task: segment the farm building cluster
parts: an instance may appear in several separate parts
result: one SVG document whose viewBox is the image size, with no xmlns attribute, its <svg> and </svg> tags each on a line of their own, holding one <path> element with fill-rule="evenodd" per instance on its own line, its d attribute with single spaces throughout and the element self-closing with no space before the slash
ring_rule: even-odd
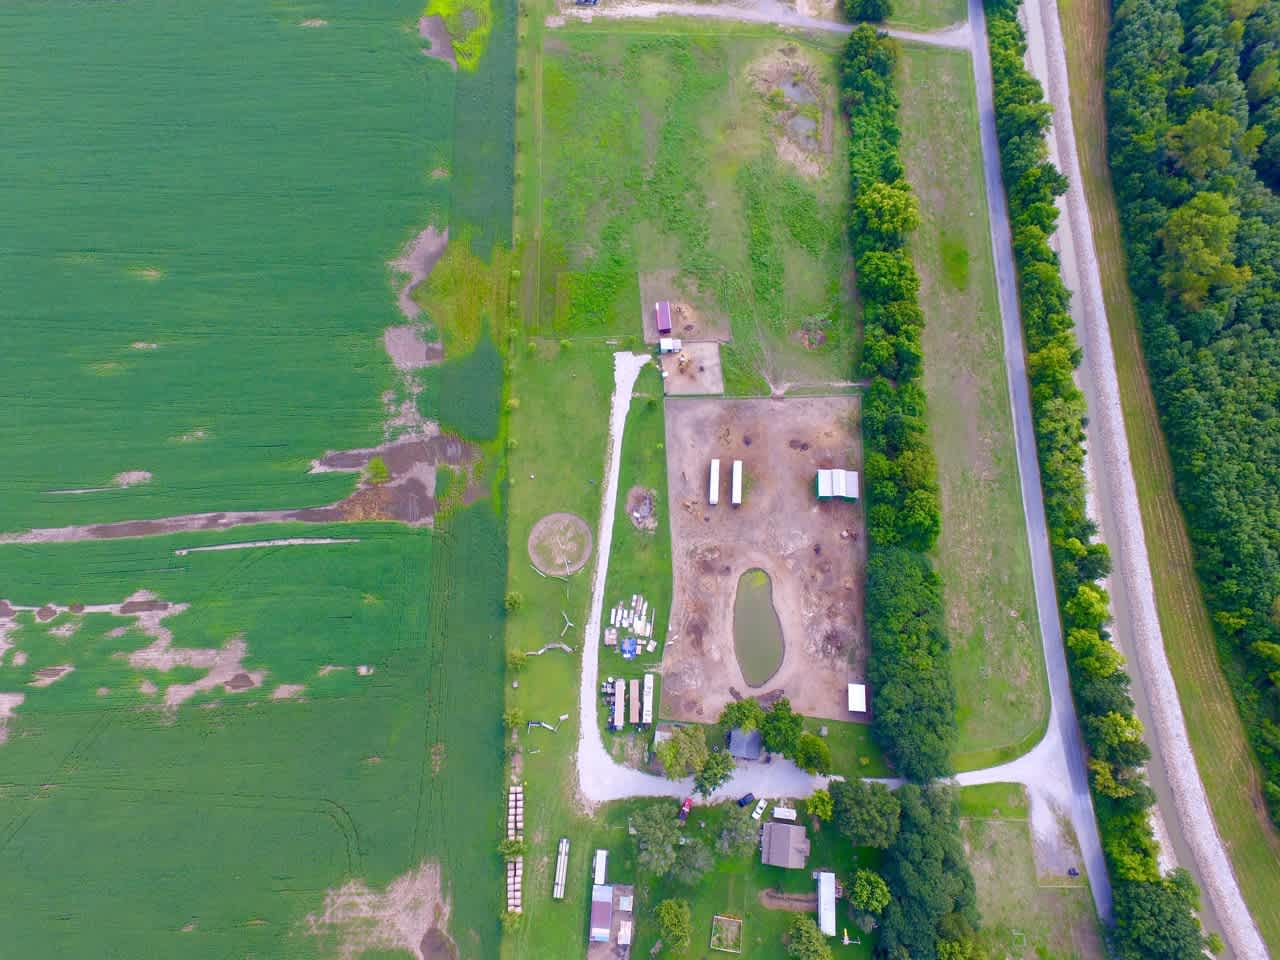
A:
<svg viewBox="0 0 1280 960">
<path fill-rule="evenodd" d="M 623 678 L 608 676 L 600 685 L 600 695 L 609 711 L 609 727 L 615 731 L 623 731 L 629 725 L 641 729 L 648 729 L 653 726 L 655 691 L 655 674 L 646 672 L 642 677 Z"/>
</svg>

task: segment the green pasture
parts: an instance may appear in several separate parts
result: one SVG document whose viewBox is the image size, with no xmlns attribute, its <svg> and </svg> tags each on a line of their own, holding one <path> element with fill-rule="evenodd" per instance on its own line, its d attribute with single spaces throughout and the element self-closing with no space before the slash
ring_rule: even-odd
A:
<svg viewBox="0 0 1280 960">
<path fill-rule="evenodd" d="M 961 788 L 958 792 L 961 826 L 975 880 L 983 928 L 980 938 L 989 955 L 1019 960 L 1101 960 L 1105 955 L 1087 878 L 1074 879 L 1058 875 L 1040 875 L 1036 864 L 1025 788 L 1019 784 L 1001 783 Z"/>
<path fill-rule="evenodd" d="M 955 762 L 961 769 L 984 767 L 1026 752 L 1040 737 L 1047 721 L 1048 695 L 1030 571 L 1030 561 L 1015 452 L 983 180 L 971 59 L 965 52 L 903 44 L 898 87 L 901 99 L 902 151 L 909 179 L 919 198 L 921 222 L 912 239 L 912 252 L 921 277 L 920 301 L 924 314 L 924 385 L 929 401 L 930 434 L 939 469 L 942 523 L 936 558 L 942 576 L 960 732 Z"/>
<path fill-rule="evenodd" d="M 174 549 L 226 541 L 226 533 L 0 550 L 0 577 L 13 604 L 117 603 L 141 588 L 190 608 L 165 620 L 177 648 L 217 648 L 236 636 L 246 643 L 245 671 L 266 671 L 262 687 L 234 693 L 218 687 L 169 712 L 159 706 L 170 683 L 195 680 L 204 670 L 134 669 L 127 654 L 152 643 L 129 618 L 106 613 L 64 614 L 43 624 L 21 612 L 10 655 L 0 667 L 0 689 L 26 694 L 8 726 L 0 788 L 0 895 L 6 906 L 5 943 L 25 957 L 82 955 L 315 957 L 339 948 L 306 935 L 304 916 L 322 910 L 325 894 L 354 878 L 378 892 L 425 860 L 439 860 L 452 902 L 450 929 L 465 957 L 492 957 L 498 941 L 501 744 L 501 582 L 506 571 L 502 519 L 483 503 L 455 515 L 439 536 L 376 523 L 324 528 L 272 527 L 243 530 L 244 539 L 308 536 L 355 537 L 359 543 L 189 553 L 179 558 Z M 25 685 L 39 668 L 64 665 L 75 669 L 42 690 Z M 281 683 L 304 686 L 296 699 L 272 699 Z"/>
<path fill-rule="evenodd" d="M 535 274 L 526 281 L 527 305 L 539 330 L 560 335 L 640 334 L 641 299 L 654 276 L 671 276 L 676 294 L 727 325 L 733 338 L 724 355 L 727 389 L 733 393 L 766 391 L 766 378 L 821 382 L 847 379 L 852 368 L 853 329 L 849 322 L 848 258 L 843 221 L 847 192 L 841 131 L 834 112 L 833 57 L 822 48 L 769 32 L 700 33 L 697 24 L 669 23 L 661 36 L 622 25 L 569 27 L 541 34 L 542 47 L 532 55 L 536 157 L 520 173 L 537 184 L 525 190 L 540 238 L 537 252 L 524 260 Z M 814 170 L 804 175 L 778 157 L 775 141 L 790 119 L 828 131 Z M 807 103 L 790 103 L 766 73 L 785 59 L 807 73 Z"/>
<path fill-rule="evenodd" d="M 140 0 L 126 4 L 8 3 L 0 11 L 0 54 L 7 86 L 0 113 L 7 148 L 0 152 L 0 288 L 0 342 L 9 390 L 0 429 L 8 467 L 0 530 L 214 510 L 308 506 L 338 500 L 353 484 L 347 475 L 307 476 L 308 461 L 327 450 L 365 445 L 380 435 L 381 393 L 394 382 L 381 342 L 382 328 L 399 321 L 388 263 L 419 230 L 449 217 L 451 181 L 430 171 L 452 168 L 455 76 L 446 64 L 423 56 L 415 24 L 422 7 L 409 0 L 382 0 L 359 8 L 324 0 L 304 7 L 234 0 L 210 10 Z M 74 496 L 51 491 L 111 486 L 113 476 L 134 469 L 153 473 L 149 485 Z"/>
</svg>

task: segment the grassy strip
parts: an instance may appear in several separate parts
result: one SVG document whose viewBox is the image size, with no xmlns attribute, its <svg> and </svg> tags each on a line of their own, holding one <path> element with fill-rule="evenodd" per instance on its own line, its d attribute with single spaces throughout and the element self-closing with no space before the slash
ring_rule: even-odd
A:
<svg viewBox="0 0 1280 960">
<path fill-rule="evenodd" d="M 1211 763 L 1216 775 L 1203 779 L 1216 824 L 1229 850 L 1235 872 L 1251 912 L 1268 944 L 1280 946 L 1280 838 L 1260 807 L 1261 777 L 1218 660 L 1213 630 L 1196 575 L 1191 547 L 1181 509 L 1175 497 L 1172 464 L 1166 447 L 1140 345 L 1137 314 L 1126 274 L 1126 264 L 1108 164 L 1105 106 L 1105 43 L 1110 21 L 1110 5 L 1103 0 L 1063 0 L 1061 17 L 1071 81 L 1072 106 L 1084 186 L 1092 221 L 1132 463 L 1148 543 L 1162 545 L 1150 557 L 1161 628 L 1192 745 L 1201 765 Z"/>
<path fill-rule="evenodd" d="M 1060 277 L 1058 258 L 1046 241 L 1056 227 L 1058 212 L 1053 200 L 1067 189 L 1065 178 L 1048 162 L 1045 135 L 1052 115 L 1039 84 L 1024 68 L 1026 45 L 1012 0 L 990 2 L 988 29 L 995 86 L 996 121 L 1016 259 L 1043 490 L 1073 689 L 1088 750 L 1092 787 L 1109 867 L 1115 881 L 1115 950 L 1122 957 L 1197 957 L 1207 944 L 1193 913 L 1197 894 L 1184 870 L 1162 878 L 1155 857 L 1156 847 L 1147 812 L 1155 797 L 1143 778 L 1142 766 L 1151 754 L 1142 739 L 1121 657 L 1103 628 L 1110 617 L 1108 595 L 1096 584 L 1109 570 L 1109 557 L 1086 514 L 1083 451 L 1085 401 L 1072 376 L 1080 356 L 1067 306 L 1069 294 Z M 1159 926 L 1140 922 L 1141 915 L 1157 908 L 1162 916 Z"/>
<path fill-rule="evenodd" d="M 902 97 L 902 153 L 908 179 L 921 196 L 921 222 L 909 241 L 912 258 L 921 276 L 920 306 L 928 320 L 921 338 L 926 359 L 921 382 L 927 397 L 930 446 L 937 460 L 942 526 L 934 556 L 942 581 L 952 680 L 957 696 L 957 737 L 951 761 L 959 771 L 994 765 L 1024 753 L 1042 737 L 1048 718 L 1049 696 L 1042 648 L 1035 631 L 1035 603 L 1016 452 L 1010 430 L 1010 397 L 1004 370 L 1004 345 L 988 219 L 981 174 L 982 164 L 973 62 L 967 52 L 912 44 L 903 46 L 897 85 Z"/>
</svg>

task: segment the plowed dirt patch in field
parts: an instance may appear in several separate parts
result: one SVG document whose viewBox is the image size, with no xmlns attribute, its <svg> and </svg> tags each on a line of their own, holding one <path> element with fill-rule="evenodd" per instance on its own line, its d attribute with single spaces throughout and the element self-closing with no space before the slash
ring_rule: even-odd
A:
<svg viewBox="0 0 1280 960">
<path fill-rule="evenodd" d="M 440 867 L 428 861 L 417 869 L 394 880 L 384 892 L 372 891 L 362 880 L 352 880 L 337 890 L 327 892 L 322 913 L 308 915 L 304 922 L 307 932 L 329 947 L 343 960 L 353 960 L 370 950 L 404 950 L 424 960 L 438 960 L 457 957 L 457 947 L 445 932 L 451 905 L 443 894 Z"/>
</svg>

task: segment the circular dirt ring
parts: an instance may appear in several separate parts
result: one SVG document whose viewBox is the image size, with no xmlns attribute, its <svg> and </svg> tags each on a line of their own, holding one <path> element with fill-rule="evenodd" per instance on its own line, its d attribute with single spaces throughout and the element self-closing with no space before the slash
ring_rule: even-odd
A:
<svg viewBox="0 0 1280 960">
<path fill-rule="evenodd" d="M 592 533 L 587 523 L 577 515 L 565 512 L 559 512 L 545 516 L 536 522 L 529 535 L 528 542 L 528 551 L 531 561 L 536 568 L 545 574 L 563 576 L 575 573 L 584 567 L 592 551 Z"/>
</svg>

